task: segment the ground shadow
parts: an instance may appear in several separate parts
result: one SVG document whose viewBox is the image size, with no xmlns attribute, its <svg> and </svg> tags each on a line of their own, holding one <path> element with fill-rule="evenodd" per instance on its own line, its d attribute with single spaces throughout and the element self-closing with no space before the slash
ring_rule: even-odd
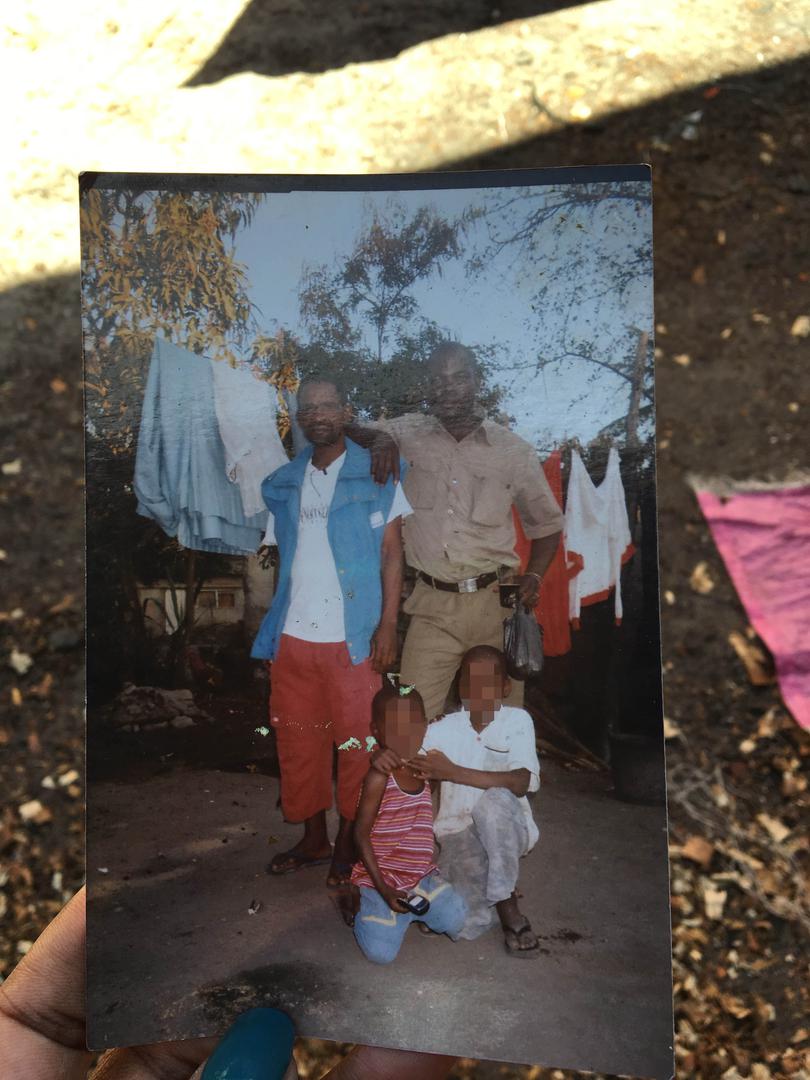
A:
<svg viewBox="0 0 810 1080">
<path fill-rule="evenodd" d="M 715 762 L 738 758 L 739 734 L 728 718 L 731 711 L 753 722 L 774 694 L 746 686 L 726 645 L 726 634 L 745 618 L 682 476 L 691 469 L 749 475 L 780 471 L 804 438 L 804 413 L 786 408 L 796 398 L 798 349 L 789 334 L 790 321 L 806 295 L 807 248 L 800 222 L 806 221 L 810 180 L 807 128 L 808 72 L 802 61 L 735 78 L 711 86 L 676 94 L 644 107 L 447 167 L 510 168 L 652 160 L 655 185 L 657 320 L 666 326 L 658 368 L 662 563 L 665 584 L 677 593 L 663 620 L 668 655 L 676 662 L 667 684 L 669 713 L 688 731 L 691 746 Z M 40 828 L 29 863 L 43 882 L 56 862 L 65 867 L 65 884 L 81 880 L 79 804 L 40 787 L 42 777 L 60 762 L 75 762 L 82 731 L 80 650 L 57 651 L 46 640 L 50 627 L 81 623 L 78 608 L 51 615 L 50 608 L 68 591 L 81 595 L 82 540 L 80 396 L 74 385 L 81 379 L 77 271 L 27 284 L 0 294 L 3 461 L 22 455 L 25 468 L 19 479 L 6 476 L 0 545 L 8 550 L 6 607 L 24 603 L 32 620 L 0 625 L 3 641 L 36 654 L 36 667 L 19 681 L 26 700 L 1 732 L 8 737 L 0 758 L 0 786 L 11 794 L 36 791 L 45 803 L 63 798 L 53 823 Z M 795 952 L 801 947 L 796 927 L 778 920 L 774 931 L 762 933 L 760 946 Z M 759 778 L 759 797 L 776 817 L 790 806 L 778 793 L 779 772 Z M 697 560 L 706 559 L 717 586 L 709 596 L 694 596 L 686 583 Z M 795 1005 L 785 1000 L 771 1038 L 783 1046 L 800 1022 Z M 55 691 L 32 697 L 28 691 L 47 669 L 55 674 Z M 681 137 L 686 114 L 702 109 L 696 140 Z M 735 994 L 759 986 L 748 966 L 740 968 Z M 69 384 L 70 392 L 50 392 L 48 382 L 59 377 Z M 33 936 L 32 923 L 15 927 L 16 935 Z M 689 366 L 673 363 L 673 353 L 689 354 Z M 751 320 L 751 310 L 766 312 L 769 322 Z M 669 744 L 676 760 L 683 752 L 676 742 Z"/>
<path fill-rule="evenodd" d="M 321 72 L 358 62 L 386 60 L 421 42 L 453 33 L 470 33 L 505 22 L 544 14 L 579 5 L 581 0 L 475 0 L 438 0 L 430 5 L 421 0 L 353 0 L 343 5 L 324 0 L 306 3 L 301 0 L 253 0 L 234 23 L 215 52 L 185 85 L 189 87 L 214 83 L 233 74 L 249 71 L 263 76 L 279 76 L 297 72 Z"/>
</svg>

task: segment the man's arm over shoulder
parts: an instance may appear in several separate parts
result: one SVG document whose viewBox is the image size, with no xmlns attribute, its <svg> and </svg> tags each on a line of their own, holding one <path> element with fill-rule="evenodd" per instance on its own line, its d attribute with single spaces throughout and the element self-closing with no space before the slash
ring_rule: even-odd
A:
<svg viewBox="0 0 810 1080">
<path fill-rule="evenodd" d="M 393 433 L 385 428 L 382 424 L 361 424 L 354 420 L 345 429 L 346 436 L 371 453 L 371 474 L 377 483 L 384 486 L 391 477 L 395 483 L 399 483 L 401 470 L 398 441 Z"/>
<path fill-rule="evenodd" d="M 424 433 L 429 422 L 427 417 L 420 413 L 407 413 L 399 416 L 381 418 L 372 423 L 360 425 L 355 421 L 346 431 L 347 435 L 370 450 L 381 437 L 393 440 L 405 457 L 414 444 Z M 355 429 L 360 434 L 360 438 L 355 439 Z"/>
</svg>

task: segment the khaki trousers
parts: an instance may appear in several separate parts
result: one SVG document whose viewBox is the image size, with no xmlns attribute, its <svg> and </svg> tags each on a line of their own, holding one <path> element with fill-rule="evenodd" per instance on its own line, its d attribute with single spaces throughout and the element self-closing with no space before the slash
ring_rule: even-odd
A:
<svg viewBox="0 0 810 1080">
<path fill-rule="evenodd" d="M 501 607 L 497 583 L 475 593 L 458 593 L 434 589 L 420 578 L 402 609 L 411 617 L 403 649 L 400 670 L 401 682 L 416 686 L 423 699 L 428 721 L 443 713 L 446 699 L 465 653 L 475 645 L 489 645 L 503 649 L 503 623 L 510 610 Z M 523 683 L 513 680 L 511 692 L 505 700 L 508 705 L 521 706 L 523 702 Z"/>
</svg>

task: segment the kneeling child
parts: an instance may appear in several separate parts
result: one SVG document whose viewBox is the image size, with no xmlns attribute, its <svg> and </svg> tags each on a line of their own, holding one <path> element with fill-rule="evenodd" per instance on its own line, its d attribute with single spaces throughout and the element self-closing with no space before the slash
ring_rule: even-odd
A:
<svg viewBox="0 0 810 1080">
<path fill-rule="evenodd" d="M 439 876 L 433 857 L 434 846 L 433 817 L 430 784 L 415 775 L 413 768 L 404 763 L 387 776 L 374 769 L 369 770 L 360 797 L 355 826 L 355 840 L 361 859 L 353 868 L 351 882 L 360 889 L 359 910 L 354 919 L 354 934 L 366 958 L 378 963 L 391 963 L 398 953 L 409 924 L 414 921 L 423 922 L 431 931 L 456 936 L 465 922 L 466 906 L 457 891 Z M 415 689 L 404 694 L 387 685 L 375 696 L 372 707 L 372 733 L 380 745 L 395 751 L 403 763 L 416 757 L 428 729 L 421 697 Z M 428 901 L 430 908 L 423 914 L 415 914 L 407 901 L 415 896 Z"/>
</svg>

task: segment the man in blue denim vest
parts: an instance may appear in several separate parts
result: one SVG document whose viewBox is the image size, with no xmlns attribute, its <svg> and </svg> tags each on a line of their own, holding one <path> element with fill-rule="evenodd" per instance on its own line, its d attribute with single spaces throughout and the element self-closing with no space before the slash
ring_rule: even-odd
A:
<svg viewBox="0 0 810 1080">
<path fill-rule="evenodd" d="M 354 858 L 353 825 L 359 793 L 369 763 L 371 702 L 381 683 L 380 673 L 391 667 L 397 655 L 397 617 L 401 594 L 403 558 L 400 519 L 411 512 L 400 485 L 391 479 L 379 486 L 370 475 L 370 453 L 345 436 L 352 414 L 340 389 L 331 379 L 308 378 L 298 389 L 298 421 L 311 446 L 263 481 L 262 494 L 270 513 L 265 542 L 279 547 L 279 566 L 275 597 L 254 642 L 252 657 L 269 661 L 271 685 L 270 722 L 276 733 L 281 776 L 281 805 L 287 821 L 304 823 L 304 838 L 290 850 L 275 856 L 267 870 L 274 874 L 286 874 L 308 866 L 331 863 L 327 884 L 337 886 L 348 880 Z M 326 827 L 326 812 L 332 805 L 333 746 L 338 747 L 337 798 L 340 822 L 333 852 Z"/>
</svg>

